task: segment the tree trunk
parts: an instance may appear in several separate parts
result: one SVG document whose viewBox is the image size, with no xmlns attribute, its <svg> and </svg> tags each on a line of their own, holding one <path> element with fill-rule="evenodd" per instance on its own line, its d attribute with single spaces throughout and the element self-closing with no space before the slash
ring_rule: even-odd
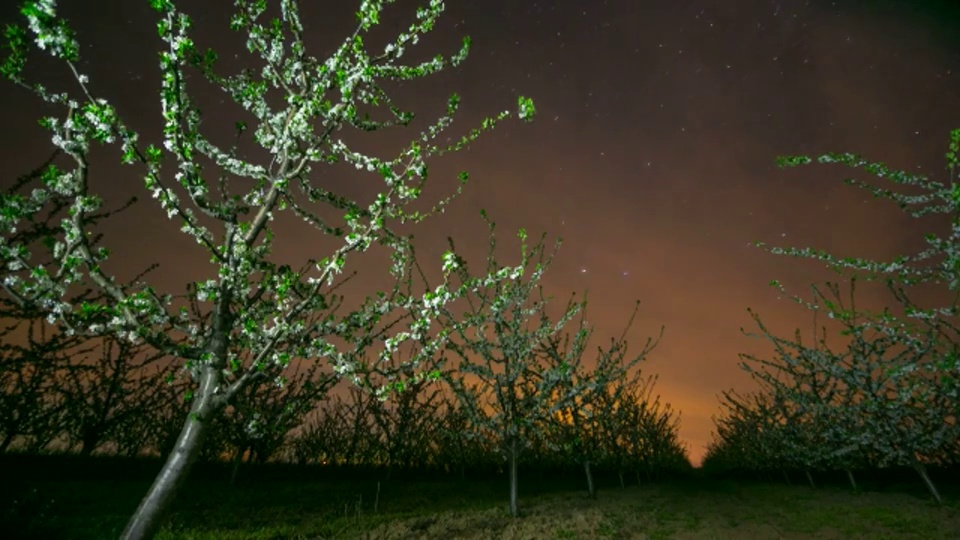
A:
<svg viewBox="0 0 960 540">
<path fill-rule="evenodd" d="M 220 395 L 222 379 L 221 371 L 226 364 L 229 334 L 232 316 L 229 310 L 231 295 L 227 292 L 219 297 L 212 319 L 212 333 L 204 349 L 214 358 L 200 368 L 200 383 L 189 412 L 174 446 L 157 477 L 121 535 L 121 540 L 150 540 L 156 533 L 175 496 L 185 482 L 191 469 L 201 454 L 203 441 L 213 416 L 221 411 L 225 404 Z M 235 391 L 243 389 L 238 386 Z"/>
<path fill-rule="evenodd" d="M 849 469 L 845 469 L 845 471 L 851 484 L 853 491 L 857 491 L 857 485 L 854 477 L 851 470 Z"/>
<path fill-rule="evenodd" d="M 792 485 L 792 483 L 786 469 L 782 469 L 782 473 L 785 481 L 788 485 Z"/>
<path fill-rule="evenodd" d="M 625 484 L 624 475 L 622 470 L 621 469 L 618 473 L 620 484 L 622 489 L 625 489 Z"/>
<path fill-rule="evenodd" d="M 584 461 L 584 468 L 586 476 L 588 488 L 589 497 L 596 498 L 596 492 L 589 459 Z"/>
<path fill-rule="evenodd" d="M 509 473 L 510 479 L 509 508 L 511 516 L 518 517 L 518 513 L 517 500 L 518 496 L 517 481 L 517 459 L 518 445 L 515 436 L 509 443 Z"/>
<path fill-rule="evenodd" d="M 0 453 L 5 453 L 13 441 L 17 434 L 16 432 L 8 432 L 0 442 Z"/>
<path fill-rule="evenodd" d="M 816 488 L 814 481 L 810 472 L 809 469 L 805 469 L 805 473 L 806 477 L 807 478 L 809 483 L 812 488 Z"/>
<path fill-rule="evenodd" d="M 202 442 L 207 430 L 207 416 L 212 410 L 208 402 L 200 402 L 196 408 L 199 417 L 195 419 L 193 407 L 173 449 L 167 457 L 165 464 L 129 522 L 121 537 L 124 540 L 143 540 L 153 538 L 162 523 L 162 519 L 200 454 L 202 447 Z"/>
<path fill-rule="evenodd" d="M 942 504 L 942 500 L 935 486 L 927 473 L 924 465 L 919 463 L 914 465 L 914 468 L 921 477 L 925 483 L 928 489 L 937 502 L 938 504 Z"/>
<path fill-rule="evenodd" d="M 100 438 L 99 434 L 91 433 L 83 433 L 80 454 L 84 458 L 89 458 L 100 443 Z"/>
<path fill-rule="evenodd" d="M 231 486 L 235 485 L 236 480 L 241 463 L 243 460 L 243 455 L 246 449 L 243 447 L 238 447 L 235 453 L 233 461 L 233 466 L 229 483 Z"/>
</svg>

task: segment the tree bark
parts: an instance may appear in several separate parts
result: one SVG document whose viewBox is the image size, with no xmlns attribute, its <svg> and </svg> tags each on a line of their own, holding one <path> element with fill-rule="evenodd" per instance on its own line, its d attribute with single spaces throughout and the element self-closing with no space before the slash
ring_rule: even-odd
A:
<svg viewBox="0 0 960 540">
<path fill-rule="evenodd" d="M 813 479 L 809 469 L 805 469 L 805 473 L 806 477 L 807 478 L 809 483 L 812 488 L 816 488 L 816 486 Z"/>
<path fill-rule="evenodd" d="M 168 456 L 164 465 L 151 487 L 127 525 L 121 537 L 124 540 L 148 540 L 156 534 L 173 499 L 183 484 L 201 452 L 203 439 L 206 432 L 210 414 L 213 410 L 211 400 L 200 398 L 192 408 L 174 447 Z"/>
<path fill-rule="evenodd" d="M 82 443 L 80 453 L 81 456 L 86 458 L 91 456 L 94 450 L 100 445 L 102 438 L 101 434 L 91 431 L 87 431 L 82 437 Z"/>
<path fill-rule="evenodd" d="M 206 363 L 200 368 L 200 382 L 189 413 L 172 450 L 167 457 L 163 467 L 121 535 L 122 540 L 148 540 L 155 536 L 171 504 L 201 453 L 203 441 L 213 416 L 221 411 L 225 404 L 221 397 L 222 369 L 226 364 L 231 316 L 229 311 L 230 295 L 225 293 L 219 300 L 213 316 L 211 337 L 205 348 L 213 357 L 212 362 Z"/>
<path fill-rule="evenodd" d="M 0 440 L 0 453 L 6 452 L 8 448 L 11 444 L 18 433 L 14 432 L 8 432 L 2 440 Z"/>
<path fill-rule="evenodd" d="M 517 501 L 518 497 L 517 474 L 517 458 L 518 446 L 516 436 L 509 441 L 509 473 L 510 479 L 509 508 L 511 516 L 518 517 L 518 508 Z"/>
<path fill-rule="evenodd" d="M 845 470 L 852 487 L 853 491 L 857 491 L 857 485 L 854 477 L 851 470 L 849 468 Z"/>
<path fill-rule="evenodd" d="M 241 463 L 243 461 L 243 457 L 244 453 L 247 449 L 246 447 L 238 447 L 235 453 L 233 461 L 233 465 L 231 475 L 229 482 L 231 486 L 235 485 Z"/>
<path fill-rule="evenodd" d="M 913 466 L 914 469 L 921 477 L 931 494 L 939 505 L 943 503 L 942 499 L 937 489 L 928 474 L 924 465 L 918 463 Z"/>
<path fill-rule="evenodd" d="M 590 498 L 596 498 L 596 492 L 589 459 L 584 461 L 584 466 L 588 487 L 588 491 Z"/>
</svg>

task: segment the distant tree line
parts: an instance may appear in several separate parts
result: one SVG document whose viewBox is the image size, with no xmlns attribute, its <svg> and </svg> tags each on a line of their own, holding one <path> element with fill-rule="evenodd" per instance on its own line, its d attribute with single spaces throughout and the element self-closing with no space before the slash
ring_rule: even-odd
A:
<svg viewBox="0 0 960 540">
<path fill-rule="evenodd" d="M 452 369 L 439 379 L 416 381 L 384 401 L 366 389 L 334 380 L 316 369 L 317 364 L 301 360 L 284 385 L 260 385 L 238 395 L 222 416 L 212 422 L 200 460 L 234 462 L 236 475 L 241 463 L 276 463 L 381 470 L 386 481 L 395 472 L 435 471 L 466 479 L 471 472 L 507 470 L 511 449 L 490 425 L 496 411 L 462 404 L 470 376 Z M 10 344 L 20 339 L 4 339 L 0 364 L 0 440 L 4 452 L 69 453 L 131 457 L 164 456 L 172 449 L 189 407 L 188 378 L 161 357 L 106 337 L 98 339 L 67 339 L 36 319 L 10 329 L 6 338 L 13 338 L 20 329 L 28 341 L 23 345 Z M 653 393 L 655 378 L 642 376 L 637 368 L 616 379 L 605 376 L 623 356 L 622 340 L 600 354 L 602 360 L 594 370 L 579 365 L 576 376 L 582 381 L 602 381 L 570 401 L 560 389 L 534 403 L 546 413 L 525 424 L 519 463 L 533 470 L 552 470 L 576 465 L 603 469 L 644 482 L 665 473 L 690 470 L 687 451 L 678 437 L 680 415 Z M 584 485 L 594 492 L 592 476 L 585 476 Z"/>
</svg>

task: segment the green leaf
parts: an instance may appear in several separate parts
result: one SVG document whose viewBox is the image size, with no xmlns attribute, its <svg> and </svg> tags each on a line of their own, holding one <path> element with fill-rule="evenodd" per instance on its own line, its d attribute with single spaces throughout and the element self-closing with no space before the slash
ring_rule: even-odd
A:
<svg viewBox="0 0 960 540">
<path fill-rule="evenodd" d="M 174 7 L 170 0 L 150 0 L 150 7 L 158 12 L 163 13 L 167 13 L 173 11 Z"/>
<path fill-rule="evenodd" d="M 783 168 L 794 167 L 812 163 L 812 160 L 809 156 L 778 156 L 776 160 L 778 167 Z"/>
<path fill-rule="evenodd" d="M 523 96 L 519 96 L 518 100 L 519 118 L 524 121 L 528 122 L 533 121 L 536 111 L 534 104 L 532 99 Z"/>
</svg>

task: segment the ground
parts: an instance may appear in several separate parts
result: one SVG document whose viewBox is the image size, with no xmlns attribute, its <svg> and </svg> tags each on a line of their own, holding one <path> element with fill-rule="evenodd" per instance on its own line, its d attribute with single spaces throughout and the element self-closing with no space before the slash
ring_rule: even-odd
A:
<svg viewBox="0 0 960 540">
<path fill-rule="evenodd" d="M 960 488 L 942 485 L 946 503 L 940 507 L 932 502 L 919 482 L 853 494 L 842 482 L 815 489 L 800 485 L 695 479 L 620 488 L 615 478 L 600 478 L 598 497 L 590 500 L 576 475 L 538 483 L 533 473 L 521 477 L 521 518 L 511 518 L 506 511 L 507 479 L 486 477 L 481 481 L 422 481 L 400 480 L 381 481 L 378 496 L 376 480 L 324 479 L 325 473 L 315 477 L 256 478 L 242 470 L 237 485 L 230 486 L 228 468 L 192 476 L 158 538 L 163 539 L 408 539 L 641 539 L 672 538 L 688 540 L 727 539 L 960 539 Z M 116 538 L 150 483 L 151 466 L 110 478 L 87 466 L 79 479 L 52 470 L 48 475 L 22 475 L 16 486 L 23 500 L 19 517 L 8 514 L 2 525 L 6 534 L 12 524 L 36 538 Z"/>
</svg>

